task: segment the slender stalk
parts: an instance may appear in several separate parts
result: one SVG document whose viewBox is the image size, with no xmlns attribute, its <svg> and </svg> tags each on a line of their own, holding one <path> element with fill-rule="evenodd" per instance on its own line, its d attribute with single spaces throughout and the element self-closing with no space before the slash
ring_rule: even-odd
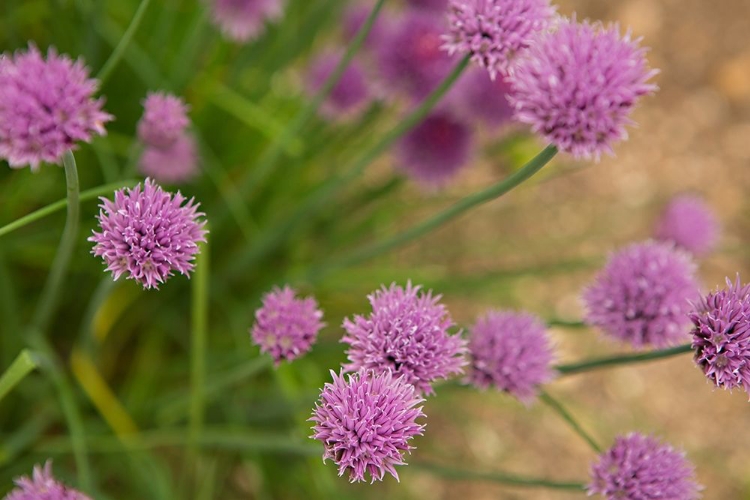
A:
<svg viewBox="0 0 750 500">
<path fill-rule="evenodd" d="M 522 476 L 501 472 L 482 472 L 474 470 L 465 470 L 440 465 L 421 462 L 415 462 L 410 467 L 421 469 L 444 478 L 457 480 L 474 481 L 480 480 L 521 487 L 534 487 L 567 490 L 580 490 L 581 493 L 585 493 L 585 486 L 583 483 L 571 481 L 560 481 Z"/>
<path fill-rule="evenodd" d="M 558 327 L 572 329 L 583 329 L 589 327 L 586 323 L 582 321 L 573 321 L 553 318 L 547 320 L 547 325 L 551 327 Z"/>
<path fill-rule="evenodd" d="M 35 312 L 31 326 L 43 336 L 56 307 L 60 292 L 75 246 L 79 230 L 80 205 L 79 194 L 79 184 L 76 163 L 72 153 L 69 149 L 63 156 L 63 163 L 65 172 L 67 189 L 67 216 L 60 243 Z"/>
<path fill-rule="evenodd" d="M 121 59 L 125 52 L 140 24 L 151 0 L 142 0 L 136 11 L 132 19 L 130 24 L 116 46 L 108 59 L 104 64 L 96 76 L 99 80 L 101 85 L 105 82 Z"/>
<path fill-rule="evenodd" d="M 340 176 L 332 178 L 317 188 L 313 193 L 300 203 L 292 214 L 288 218 L 274 226 L 274 230 L 255 241 L 240 255 L 233 259 L 231 271 L 235 272 L 255 263 L 262 258 L 275 250 L 294 229 L 300 222 L 310 220 L 325 204 L 333 199 L 336 191 L 349 182 L 359 177 L 365 169 L 369 165 L 395 143 L 399 138 L 421 122 L 453 85 L 469 64 L 470 56 L 465 56 L 452 71 L 431 94 L 421 102 L 419 106 L 403 119 L 355 162 L 350 169 Z"/>
<path fill-rule="evenodd" d="M 544 391 L 541 391 L 539 396 L 542 401 L 559 415 L 570 426 L 573 431 L 586 441 L 589 446 L 598 454 L 603 450 L 600 447 L 590 434 L 586 432 L 569 412 L 556 400 Z"/>
<path fill-rule="evenodd" d="M 390 237 L 345 255 L 332 258 L 318 270 L 312 270 L 313 275 L 317 278 L 329 271 L 353 265 L 379 255 L 410 242 L 436 229 L 472 208 L 496 199 L 505 194 L 531 177 L 549 162 L 557 152 L 557 147 L 550 145 L 541 152 L 520 169 L 501 181 L 479 192 L 466 197 L 439 213 L 399 234 Z"/>
<path fill-rule="evenodd" d="M 690 344 L 686 344 L 671 348 L 641 353 L 627 354 L 588 360 L 576 363 L 560 365 L 555 368 L 563 375 L 570 375 L 598 369 L 621 365 L 645 362 L 674 356 L 685 353 L 692 352 L 692 348 Z"/>
<path fill-rule="evenodd" d="M 12 222 L 0 227 L 0 237 L 13 231 L 54 213 L 68 206 L 68 198 L 50 204 L 20 218 Z M 80 202 L 88 201 L 110 193 L 117 189 L 134 185 L 139 181 L 133 180 L 126 180 L 108 184 L 81 192 L 78 198 Z"/>
<path fill-rule="evenodd" d="M 196 452 L 199 438 L 202 430 L 203 424 L 205 400 L 206 356 L 208 317 L 209 260 L 209 244 L 203 244 L 197 259 L 192 285 L 191 330 L 191 394 L 189 416 L 189 440 L 192 451 Z"/>
<path fill-rule="evenodd" d="M 25 377 L 38 366 L 38 362 L 34 355 L 28 350 L 24 348 L 18 355 L 8 369 L 0 377 L 0 401 Z"/>
<path fill-rule="evenodd" d="M 340 79 L 349 63 L 360 48 L 371 30 L 374 23 L 386 0 L 378 0 L 367 18 L 348 47 L 340 61 L 315 95 L 284 130 L 281 134 L 276 135 L 275 139 L 264 152 L 253 169 L 248 169 L 247 174 L 244 179 L 240 181 L 240 191 L 246 194 L 268 176 L 279 160 L 283 151 L 317 111 L 321 104 L 329 95 Z"/>
</svg>

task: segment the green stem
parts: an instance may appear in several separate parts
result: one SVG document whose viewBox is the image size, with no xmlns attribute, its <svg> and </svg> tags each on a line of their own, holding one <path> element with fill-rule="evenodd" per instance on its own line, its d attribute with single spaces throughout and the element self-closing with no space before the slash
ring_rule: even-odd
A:
<svg viewBox="0 0 750 500">
<path fill-rule="evenodd" d="M 24 348 L 18 355 L 8 369 L 0 377 L 0 401 L 27 375 L 38 366 L 38 362 L 35 356 L 28 350 Z"/>
<path fill-rule="evenodd" d="M 589 360 L 571 364 L 560 365 L 555 368 L 563 375 L 570 375 L 612 366 L 630 364 L 655 360 L 674 356 L 685 353 L 692 352 L 692 348 L 690 344 L 686 344 L 675 347 L 643 353 L 626 354 Z"/>
<path fill-rule="evenodd" d="M 581 329 L 588 328 L 588 326 L 585 322 L 581 321 L 574 321 L 559 319 L 552 318 L 547 320 L 547 325 L 550 327 L 557 327 L 573 329 Z"/>
<path fill-rule="evenodd" d="M 108 59 L 104 64 L 96 76 L 102 86 L 121 59 L 125 52 L 140 24 L 151 0 L 142 0 L 133 17 L 130 24 L 116 46 Z"/>
<path fill-rule="evenodd" d="M 191 327 L 191 395 L 189 415 L 189 441 L 192 452 L 197 452 L 198 439 L 202 431 L 204 414 L 205 398 L 206 358 L 208 318 L 209 259 L 209 245 L 204 242 L 196 260 L 195 274 L 193 278 L 192 288 Z"/>
<path fill-rule="evenodd" d="M 593 451 L 599 454 L 602 450 L 592 436 L 586 432 L 569 412 L 556 400 L 544 391 L 540 391 L 539 396 L 542 401 L 559 415 L 570 426 L 573 431 L 586 441 Z"/>
<path fill-rule="evenodd" d="M 348 46 L 346 51 L 336 67 L 315 95 L 284 130 L 281 134 L 276 135 L 275 139 L 264 152 L 253 169 L 248 169 L 247 174 L 240 182 L 240 191 L 246 194 L 268 176 L 281 157 L 282 152 L 288 147 L 288 143 L 295 137 L 317 111 L 320 105 L 328 96 L 338 82 L 349 63 L 362 45 L 365 39 L 369 34 L 374 23 L 386 0 L 378 0 L 374 7 L 355 37 Z"/>
<path fill-rule="evenodd" d="M 501 472 L 482 472 L 474 470 L 463 470 L 445 466 L 420 462 L 415 462 L 410 467 L 421 469 L 444 478 L 457 480 L 474 481 L 480 480 L 521 487 L 535 487 L 566 490 L 580 490 L 581 493 L 585 493 L 585 486 L 583 483 L 570 481 L 560 481 L 522 476 Z"/>
<path fill-rule="evenodd" d="M 520 169 L 501 181 L 479 192 L 464 198 L 445 210 L 397 235 L 364 247 L 349 254 L 333 258 L 323 265 L 321 269 L 311 271 L 315 277 L 335 269 L 344 268 L 364 261 L 410 242 L 434 230 L 472 208 L 496 199 L 505 194 L 531 177 L 549 162 L 557 152 L 557 147 L 550 145 L 541 152 Z"/>
<path fill-rule="evenodd" d="M 68 206 L 68 198 L 53 203 L 37 210 L 1 227 L 0 228 L 0 236 L 2 236 L 51 214 L 63 209 Z M 80 202 L 91 200 L 103 195 L 109 194 L 116 189 L 135 185 L 138 181 L 134 180 L 126 180 L 105 185 L 81 192 L 79 198 Z"/>
<path fill-rule="evenodd" d="M 78 174 L 75 159 L 72 153 L 69 149 L 63 156 L 63 163 L 65 172 L 67 189 L 67 214 L 62 236 L 55 257 L 40 298 L 32 322 L 32 327 L 43 335 L 56 308 L 59 295 L 75 246 L 79 230 L 80 207 Z"/>
<path fill-rule="evenodd" d="M 239 271 L 256 262 L 273 251 L 300 222 L 310 220 L 321 207 L 332 200 L 337 190 L 350 181 L 360 176 L 365 169 L 369 165 L 395 143 L 399 138 L 421 122 L 453 85 L 469 64 L 470 56 L 465 56 L 452 71 L 431 94 L 421 102 L 419 106 L 402 120 L 356 161 L 348 171 L 341 175 L 333 178 L 324 183 L 302 202 L 288 218 L 274 226 L 274 230 L 255 242 L 233 261 L 232 271 Z"/>
</svg>

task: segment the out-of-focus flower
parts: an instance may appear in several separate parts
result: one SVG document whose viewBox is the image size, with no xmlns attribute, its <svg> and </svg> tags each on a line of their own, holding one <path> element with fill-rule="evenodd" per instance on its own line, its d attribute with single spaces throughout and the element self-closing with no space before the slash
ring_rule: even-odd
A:
<svg viewBox="0 0 750 500">
<path fill-rule="evenodd" d="M 493 80 L 482 68 L 472 67 L 462 76 L 451 93 L 450 98 L 459 112 L 469 120 L 479 120 L 491 127 L 498 127 L 511 121 L 513 114 L 513 109 L 507 99 L 511 88 L 505 77 L 499 76 Z"/>
<path fill-rule="evenodd" d="M 408 12 L 393 28 L 392 32 L 378 44 L 378 59 L 383 81 L 389 86 L 400 88 L 415 100 L 421 99 L 428 95 L 450 72 L 454 63 L 452 58 L 441 48 L 441 36 L 444 30 L 444 24 L 439 17 L 419 12 Z"/>
<path fill-rule="evenodd" d="M 322 321 L 323 313 L 318 307 L 316 300 L 312 297 L 301 299 L 296 298 L 296 291 L 286 285 L 283 289 L 275 288 L 262 297 L 262 307 L 255 311 L 255 323 L 252 328 L 251 333 L 254 343 L 260 347 L 262 352 L 270 354 L 277 365 L 284 360 L 290 361 L 308 352 L 315 341 L 319 332 L 325 325 Z"/>
<path fill-rule="evenodd" d="M 740 387 L 750 394 L 750 285 L 741 285 L 739 274 L 734 285 L 727 277 L 727 287 L 708 294 L 699 301 L 688 315 L 694 326 L 692 333 L 692 347 L 695 351 L 695 361 L 707 377 L 718 387 L 729 389 Z"/>
<path fill-rule="evenodd" d="M 283 8 L 283 0 L 209 0 L 211 3 L 213 19 L 227 37 L 237 42 L 244 42 L 259 37 L 264 30 L 265 22 L 277 20 L 282 14 Z"/>
<path fill-rule="evenodd" d="M 197 211 L 198 205 L 191 199 L 185 203 L 186 199 L 180 193 L 172 194 L 164 191 L 150 179 L 146 179 L 144 187 L 124 188 L 116 191 L 114 201 L 102 197 L 101 209 L 98 218 L 101 232 L 94 231 L 89 240 L 95 243 L 92 253 L 96 256 L 101 256 L 116 280 L 123 274 L 141 284 L 145 289 L 156 288 L 163 283 L 176 271 L 188 276 L 192 270 L 194 257 L 199 251 L 198 242 L 205 241 L 205 220 L 199 220 L 204 214 Z"/>
<path fill-rule="evenodd" d="M 712 251 L 718 240 L 719 226 L 716 216 L 707 204 L 700 197 L 689 195 L 680 195 L 669 202 L 657 224 L 655 231 L 655 237 L 660 240 L 670 241 L 697 256 L 702 256 Z"/>
<path fill-rule="evenodd" d="M 687 314 L 690 310 L 690 301 L 699 298 L 699 288 L 694 276 L 696 267 L 690 255 L 667 243 L 649 241 L 630 245 L 611 256 L 605 267 L 585 291 L 583 297 L 587 311 L 585 321 L 600 328 L 609 335 L 619 340 L 628 342 L 638 349 L 649 344 L 658 347 L 665 347 L 688 339 Z"/>
<path fill-rule="evenodd" d="M 549 0 L 451 0 L 448 8 L 449 32 L 444 37 L 446 50 L 451 54 L 470 54 L 473 62 L 487 69 L 493 80 L 497 74 L 506 75 L 513 60 L 518 53 L 529 46 L 535 34 L 547 27 L 554 14 L 554 10 L 550 5 Z"/>
<path fill-rule="evenodd" d="M 538 392 L 538 387 L 554 378 L 554 372 L 551 366 L 554 358 L 544 323 L 536 317 L 528 313 L 497 310 L 489 312 L 478 319 L 471 331 L 469 341 L 470 370 L 467 377 L 468 381 L 480 388 L 485 389 L 493 386 L 516 397 L 523 402 L 529 404 L 534 400 Z"/>
<path fill-rule="evenodd" d="M 352 60 L 345 68 L 340 78 L 325 101 L 321 105 L 320 110 L 326 117 L 333 118 L 346 114 L 356 113 L 369 99 L 369 92 L 365 74 L 357 61 Z M 309 93 L 314 94 L 318 92 L 329 76 L 333 73 L 341 58 L 341 54 L 335 53 L 327 53 L 320 56 L 313 61 L 308 72 Z"/>
<path fill-rule="evenodd" d="M 35 172 L 41 162 L 60 163 L 65 150 L 75 149 L 77 141 L 90 142 L 93 135 L 106 135 L 104 124 L 114 118 L 102 110 L 103 99 L 92 98 L 100 82 L 89 77 L 89 70 L 81 60 L 74 61 L 65 55 L 59 55 L 53 47 L 49 48 L 46 59 L 34 45 L 30 45 L 28 51 L 19 51 L 12 55 L 0 54 L 0 158 L 6 159 L 11 167 L 18 168 L 28 165 Z"/>
<path fill-rule="evenodd" d="M 412 385 L 405 382 L 403 376 L 395 377 L 389 369 L 380 373 L 368 370 L 361 370 L 347 376 L 330 371 L 334 382 L 325 384 L 310 421 L 315 421 L 313 438 L 323 442 L 325 449 L 323 460 L 330 459 L 337 463 L 339 476 L 348 473 L 351 482 L 364 481 L 366 472 L 371 476 L 371 482 L 382 480 L 386 471 L 399 480 L 395 465 L 406 465 L 403 459 L 404 452 L 410 452 L 413 448 L 409 443 L 413 437 L 423 433 L 424 425 L 415 421 L 425 416 L 418 404 L 424 401 Z"/>
<path fill-rule="evenodd" d="M 168 146 L 163 148 L 151 146 L 145 148 L 139 162 L 139 168 L 142 173 L 161 183 L 177 184 L 185 182 L 195 177 L 198 172 L 198 156 L 196 144 L 193 136 L 185 132 Z"/>
<path fill-rule="evenodd" d="M 32 477 L 24 476 L 15 479 L 16 488 L 11 491 L 5 496 L 5 500 L 90 500 L 89 497 L 78 491 L 66 486 L 54 478 L 52 474 L 51 464 L 51 460 L 47 460 L 43 468 L 37 464 L 33 469 L 33 473 Z"/>
<path fill-rule="evenodd" d="M 598 461 L 592 464 L 590 473 L 592 482 L 587 487 L 589 495 L 599 494 L 608 500 L 695 500 L 701 497 L 699 492 L 703 488 L 695 481 L 695 468 L 685 457 L 684 453 L 676 450 L 668 444 L 661 444 L 657 439 L 637 433 L 632 433 L 625 436 L 617 437 L 613 446 L 599 456 Z"/>
<path fill-rule="evenodd" d="M 420 293 L 421 286 L 412 286 L 410 281 L 405 288 L 392 284 L 390 288 L 383 287 L 368 296 L 373 311 L 368 317 L 356 315 L 353 320 L 345 319 L 343 325 L 346 332 L 341 341 L 350 345 L 347 351 L 349 362 L 343 366 L 346 371 L 357 371 L 363 368 L 380 372 L 391 371 L 396 375 L 403 375 L 406 382 L 415 386 L 421 393 L 430 394 L 434 392 L 431 386 L 433 381 L 462 373 L 465 363 L 466 343 L 458 334 L 450 336 L 447 329 L 454 325 L 445 306 L 439 303 L 440 296 L 433 297 L 431 292 Z"/>
<path fill-rule="evenodd" d="M 403 136 L 397 146 L 397 155 L 400 167 L 419 183 L 431 188 L 442 186 L 452 179 L 462 166 L 466 165 L 471 155 L 472 143 L 472 129 L 458 117 L 445 110 L 433 112 L 420 124 Z"/>
<path fill-rule="evenodd" d="M 633 40 L 629 33 L 621 37 L 618 25 L 603 26 L 598 23 L 578 22 L 574 20 L 561 20 L 556 29 L 539 34 L 529 48 L 520 55 L 509 80 L 512 86 L 511 100 L 517 120 L 531 125 L 533 131 L 562 151 L 569 152 L 576 158 L 599 159 L 602 153 L 613 154 L 612 144 L 628 137 L 625 125 L 633 125 L 629 116 L 640 97 L 653 93 L 658 87 L 648 82 L 657 72 L 648 68 L 645 56 L 646 49 L 639 46 L 639 39 Z"/>
<path fill-rule="evenodd" d="M 407 0 L 407 4 L 412 7 L 418 9 L 429 11 L 436 13 L 442 14 L 447 12 L 449 0 Z"/>
<path fill-rule="evenodd" d="M 344 38 L 346 42 L 351 42 L 364 24 L 373 8 L 372 1 L 365 3 L 353 3 L 348 6 L 344 12 L 342 20 L 342 26 Z M 382 10 L 375 20 L 368 35 L 364 41 L 363 46 L 367 48 L 373 48 L 374 44 L 383 39 L 386 35 L 386 28 L 384 24 L 384 18 L 385 14 Z"/>
<path fill-rule="evenodd" d="M 138 137 L 145 145 L 161 148 L 167 148 L 184 135 L 184 131 L 190 123 L 187 113 L 188 107 L 179 97 L 162 92 L 149 93 L 143 104 L 144 112 L 137 126 Z"/>
</svg>

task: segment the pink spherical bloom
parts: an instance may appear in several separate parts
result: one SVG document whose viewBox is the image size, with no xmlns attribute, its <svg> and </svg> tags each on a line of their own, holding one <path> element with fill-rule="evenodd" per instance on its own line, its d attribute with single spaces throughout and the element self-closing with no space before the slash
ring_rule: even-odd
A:
<svg viewBox="0 0 750 500">
<path fill-rule="evenodd" d="M 454 60 L 441 49 L 441 36 L 444 30 L 444 24 L 439 17 L 419 12 L 409 12 L 393 27 L 393 31 L 378 45 L 378 66 L 383 80 L 389 87 L 394 86 L 404 91 L 416 101 L 428 96 L 450 72 L 454 65 Z"/>
<path fill-rule="evenodd" d="M 649 241 L 630 245 L 612 255 L 604 268 L 585 291 L 583 297 L 587 311 L 585 319 L 587 323 L 598 327 L 611 337 L 630 343 L 636 348 L 642 348 L 649 344 L 661 349 L 687 340 L 689 303 L 699 298 L 699 287 L 695 277 L 696 266 L 690 255 L 667 243 Z"/>
<path fill-rule="evenodd" d="M 283 289 L 275 288 L 262 297 L 262 307 L 255 312 L 255 322 L 251 331 L 253 342 L 261 348 L 261 352 L 271 354 L 277 366 L 283 360 L 290 361 L 308 352 L 315 341 L 319 332 L 325 325 L 322 321 L 323 314 L 314 298 L 310 297 L 302 299 L 296 298 L 296 291 L 286 285 Z"/>
<path fill-rule="evenodd" d="M 101 232 L 94 232 L 88 240 L 95 243 L 92 253 L 96 256 L 101 256 L 116 281 L 123 274 L 141 284 L 145 289 L 156 288 L 163 283 L 176 271 L 187 276 L 194 268 L 193 259 L 199 251 L 198 242 L 206 242 L 205 220 L 199 220 L 204 214 L 197 211 L 198 205 L 191 199 L 185 203 L 186 198 L 179 193 L 173 194 L 164 191 L 150 179 L 146 179 L 144 187 L 124 188 L 116 191 L 114 201 L 102 197 L 101 209 L 98 218 Z"/>
<path fill-rule="evenodd" d="M 89 78 L 89 71 L 81 60 L 75 61 L 64 55 L 59 55 L 54 48 L 49 48 L 46 59 L 34 45 L 30 45 L 28 51 L 20 51 L 10 56 L 0 55 L 0 158 L 6 159 L 11 167 L 18 168 L 29 165 L 32 171 L 37 171 L 40 162 L 61 163 L 63 152 L 76 148 L 76 141 L 90 142 L 93 135 L 106 135 L 104 124 L 114 118 L 102 110 L 103 98 L 93 99 L 99 84 L 97 80 Z"/>
<path fill-rule="evenodd" d="M 655 438 L 637 433 L 632 433 L 625 436 L 617 437 L 613 446 L 598 457 L 598 461 L 592 464 L 590 473 L 592 482 L 587 486 L 589 495 L 599 494 L 608 500 L 698 500 L 701 496 L 699 491 L 703 488 L 695 481 L 695 468 L 685 457 L 684 452 L 677 451 L 670 445 L 661 443 Z"/>
<path fill-rule="evenodd" d="M 719 225 L 714 213 L 704 200 L 696 196 L 682 195 L 673 199 L 664 210 L 655 230 L 655 237 L 660 240 L 669 241 L 697 256 L 702 256 L 712 251 L 718 241 Z"/>
<path fill-rule="evenodd" d="M 451 99 L 464 117 L 473 120 L 481 120 L 486 126 L 495 127 L 503 125 L 511 121 L 513 114 L 513 109 L 510 104 L 508 98 L 511 89 L 510 85 L 504 77 L 500 76 L 493 80 L 482 68 L 473 67 L 468 70 L 457 83 L 455 89 L 451 94 Z"/>
<path fill-rule="evenodd" d="M 276 20 L 282 15 L 283 5 L 282 0 L 210 0 L 212 4 L 212 13 L 214 22 L 220 27 L 225 36 L 237 42 L 244 42 L 260 36 L 264 30 L 266 22 Z"/>
<path fill-rule="evenodd" d="M 47 460 L 43 468 L 38 465 L 34 467 L 32 477 L 24 476 L 15 479 L 16 488 L 9 492 L 4 498 L 6 500 L 90 500 L 90 497 L 63 484 L 56 480 L 52 475 L 51 460 Z"/>
<path fill-rule="evenodd" d="M 708 294 L 696 303 L 689 316 L 694 326 L 692 333 L 692 347 L 695 352 L 695 361 L 707 377 L 718 387 L 729 389 L 740 387 L 750 394 L 750 285 L 741 285 L 739 274 L 734 285 L 727 277 L 727 287 Z"/>
<path fill-rule="evenodd" d="M 137 126 L 138 139 L 146 145 L 161 148 L 167 148 L 184 135 L 185 130 L 189 126 L 190 121 L 187 115 L 188 107 L 179 97 L 161 92 L 156 93 L 149 93 L 143 104 L 144 112 Z"/>
<path fill-rule="evenodd" d="M 612 144 L 628 137 L 625 126 L 635 123 L 628 117 L 640 98 L 653 92 L 658 88 L 647 81 L 658 72 L 648 68 L 645 56 L 646 49 L 639 46 L 640 39 L 632 40 L 629 33 L 621 37 L 618 25 L 603 26 L 598 23 L 578 22 L 574 19 L 560 21 L 556 29 L 538 35 L 533 44 L 518 60 L 510 79 L 512 87 L 511 100 L 517 120 L 531 125 L 533 131 L 562 151 L 570 153 L 576 158 L 599 159 L 602 153 L 613 154 Z"/>
<path fill-rule="evenodd" d="M 550 5 L 549 0 L 451 0 L 449 7 L 449 32 L 444 37 L 445 43 L 444 47 L 449 53 L 470 54 L 473 62 L 487 69 L 492 79 L 498 74 L 507 75 L 514 57 L 532 43 L 533 36 L 547 27 L 554 14 L 554 9 Z"/>
<path fill-rule="evenodd" d="M 387 471 L 398 480 L 396 465 L 406 465 L 403 459 L 404 452 L 410 453 L 413 448 L 409 443 L 414 436 L 422 435 L 425 425 L 416 423 L 417 419 L 425 417 L 420 405 L 424 400 L 411 384 L 406 383 L 403 376 L 396 377 L 389 371 L 378 372 L 369 370 L 361 370 L 346 377 L 343 373 L 337 375 L 331 370 L 333 382 L 325 384 L 310 420 L 315 422 L 313 438 L 323 442 L 325 449 L 323 460 L 331 459 L 337 464 L 339 476 L 349 473 L 350 482 L 364 481 L 368 472 L 372 482 L 382 479 Z"/>
<path fill-rule="evenodd" d="M 471 369 L 467 377 L 468 381 L 479 388 L 485 389 L 493 386 L 499 390 L 510 394 L 527 404 L 531 403 L 537 395 L 539 386 L 553 379 L 556 374 L 551 367 L 554 357 L 544 322 L 529 313 L 519 313 L 508 311 L 490 311 L 485 315 L 479 318 L 471 331 L 469 342 L 470 363 Z"/>
<path fill-rule="evenodd" d="M 188 181 L 195 177 L 198 172 L 198 155 L 194 137 L 188 133 L 182 133 L 168 146 L 163 148 L 154 146 L 149 146 L 144 149 L 139 162 L 139 170 L 145 175 L 152 178 L 160 183 L 178 184 Z"/>
<path fill-rule="evenodd" d="M 346 114 L 356 113 L 367 102 L 370 94 L 364 72 L 357 61 L 351 60 L 327 98 L 322 104 L 320 108 L 321 113 L 327 117 L 333 118 Z M 318 92 L 329 76 L 333 73 L 341 58 L 341 54 L 335 53 L 327 53 L 320 56 L 313 61 L 308 71 L 309 94 L 314 94 Z"/>
<path fill-rule="evenodd" d="M 413 179 L 429 188 L 441 187 L 451 180 L 463 166 L 467 164 L 470 158 L 472 149 L 472 131 L 469 125 L 456 116 L 444 110 L 432 112 L 424 121 L 402 137 L 397 146 L 397 157 L 400 165 Z"/>
<path fill-rule="evenodd" d="M 445 306 L 439 303 L 440 296 L 433 297 L 431 292 L 421 293 L 421 286 L 412 286 L 410 281 L 405 288 L 392 284 L 390 288 L 383 287 L 367 297 L 373 309 L 367 317 L 357 315 L 351 320 L 347 318 L 342 324 L 346 332 L 341 341 L 350 345 L 347 351 L 349 363 L 342 366 L 346 371 L 353 372 L 363 368 L 372 369 L 379 373 L 389 371 L 398 376 L 403 374 L 405 382 L 415 386 L 419 392 L 430 395 L 434 392 L 431 385 L 433 381 L 462 373 L 465 363 L 466 342 L 458 334 L 450 335 L 447 330 L 454 324 Z"/>
</svg>

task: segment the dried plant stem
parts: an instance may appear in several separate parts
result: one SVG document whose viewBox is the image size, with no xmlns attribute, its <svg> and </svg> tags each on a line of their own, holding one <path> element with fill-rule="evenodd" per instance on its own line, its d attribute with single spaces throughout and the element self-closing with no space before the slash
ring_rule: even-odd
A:
<svg viewBox="0 0 750 500">
<path fill-rule="evenodd" d="M 671 348 L 641 353 L 627 354 L 594 359 L 570 364 L 556 366 L 557 371 L 564 375 L 570 375 L 608 367 L 650 361 L 674 356 L 685 353 L 692 352 L 692 348 L 690 344 L 686 344 Z"/>
</svg>

